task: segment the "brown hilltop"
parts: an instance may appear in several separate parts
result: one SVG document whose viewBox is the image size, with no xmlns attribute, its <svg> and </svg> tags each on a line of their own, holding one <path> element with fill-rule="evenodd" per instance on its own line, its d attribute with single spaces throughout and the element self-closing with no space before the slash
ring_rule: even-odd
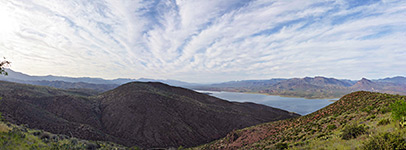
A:
<svg viewBox="0 0 406 150">
<path fill-rule="evenodd" d="M 89 98 L 86 93 L 81 93 L 76 91 L 62 90 L 53 88 L 12 83 L 8 82 L 0 82 L 0 95 L 4 99 L 0 101 L 0 110 L 8 121 L 19 124 L 27 124 L 29 127 L 91 140 L 100 140 L 111 141 L 128 146 L 139 146 L 144 148 L 194 146 L 209 142 L 222 137 L 232 130 L 246 127 L 266 122 L 295 117 L 299 115 L 282 110 L 252 103 L 244 103 L 230 102 L 182 88 L 169 86 L 161 83 L 151 83 L 136 82 L 125 84 L 113 90 Z"/>
<path fill-rule="evenodd" d="M 373 91 L 377 89 L 378 85 L 370 80 L 366 79 L 367 78 L 362 78 L 362 79 L 358 81 L 352 86 L 350 87 L 353 89 L 360 90 L 364 90 Z"/>
</svg>

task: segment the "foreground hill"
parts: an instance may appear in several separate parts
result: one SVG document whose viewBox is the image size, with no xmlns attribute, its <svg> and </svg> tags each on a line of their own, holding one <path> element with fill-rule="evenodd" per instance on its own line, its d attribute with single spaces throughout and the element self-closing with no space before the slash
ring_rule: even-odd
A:
<svg viewBox="0 0 406 150">
<path fill-rule="evenodd" d="M 406 77 L 400 77 L 388 78 L 376 80 L 369 80 L 364 78 L 358 81 L 342 80 L 317 76 L 317 77 L 294 78 L 290 79 L 282 79 L 260 80 L 238 81 L 234 82 L 230 82 L 194 87 L 194 89 L 203 90 L 207 90 L 239 92 L 248 92 L 261 93 L 273 95 L 292 96 L 298 97 L 313 98 L 338 98 L 355 91 L 360 91 L 362 90 L 367 91 L 406 95 Z"/>
<path fill-rule="evenodd" d="M 406 149 L 406 128 L 400 128 L 398 122 L 390 119 L 391 111 L 389 105 L 397 100 L 401 100 L 405 101 L 406 96 L 393 95 L 369 92 L 354 92 L 343 97 L 338 101 L 320 110 L 306 116 L 262 124 L 231 132 L 226 137 L 211 143 L 195 148 L 196 149 L 283 149 L 287 148 L 294 149 L 378 149 Z"/>
<path fill-rule="evenodd" d="M 118 149 L 122 150 L 126 149 L 133 150 L 139 149 L 137 147 L 133 147 L 129 148 L 121 145 L 110 142 L 104 141 L 91 141 L 79 139 L 70 136 L 59 134 L 53 134 L 42 130 L 30 129 L 23 125 L 16 125 L 9 122 L 0 121 L 0 149 L 5 150 L 26 150 L 30 149 L 41 150 L 51 150 L 49 149 L 58 150 L 73 150 L 71 149 L 80 150 L 85 149 L 92 150 L 96 149 L 107 150 Z"/>
<path fill-rule="evenodd" d="M 0 110 L 6 120 L 16 124 L 26 124 L 31 128 L 44 130 L 52 133 L 67 135 L 82 139 L 102 141 L 112 141 L 127 146 L 139 146 L 145 148 L 189 146 L 199 145 L 223 137 L 232 130 L 267 122 L 295 117 L 299 115 L 282 110 L 252 103 L 244 103 L 230 102 L 182 88 L 169 86 L 161 83 L 152 83 L 134 82 L 125 84 L 113 90 L 94 96 L 84 91 L 64 90 L 54 88 L 21 84 L 1 81 L 0 86 L 0 94 L 3 98 L 0 102 Z"/>
</svg>

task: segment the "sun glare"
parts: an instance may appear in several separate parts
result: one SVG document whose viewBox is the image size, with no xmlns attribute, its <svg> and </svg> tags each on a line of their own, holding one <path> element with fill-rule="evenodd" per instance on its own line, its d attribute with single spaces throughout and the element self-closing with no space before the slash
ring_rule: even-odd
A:
<svg viewBox="0 0 406 150">
<path fill-rule="evenodd" d="M 2 34 L 11 33 L 15 28 L 15 19 L 13 18 L 11 13 L 4 9 L 0 8 L 0 34 Z"/>
</svg>

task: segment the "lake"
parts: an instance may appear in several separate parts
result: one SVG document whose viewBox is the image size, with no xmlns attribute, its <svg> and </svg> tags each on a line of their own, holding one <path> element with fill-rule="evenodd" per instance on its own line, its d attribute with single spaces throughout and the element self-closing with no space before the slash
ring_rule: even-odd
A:
<svg viewBox="0 0 406 150">
<path fill-rule="evenodd" d="M 209 95 L 223 99 L 236 102 L 253 102 L 258 104 L 262 104 L 276 108 L 278 108 L 289 111 L 297 113 L 301 115 L 305 115 L 316 111 L 332 103 L 337 99 L 309 99 L 294 97 L 284 97 L 271 95 L 255 94 L 228 92 L 220 91 L 222 92 L 214 91 L 197 91 L 203 93 L 210 93 Z"/>
</svg>

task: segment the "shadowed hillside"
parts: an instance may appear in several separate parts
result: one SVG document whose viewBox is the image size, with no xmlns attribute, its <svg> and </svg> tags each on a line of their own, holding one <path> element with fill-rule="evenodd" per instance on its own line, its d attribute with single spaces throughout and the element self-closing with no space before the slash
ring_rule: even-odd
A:
<svg viewBox="0 0 406 150">
<path fill-rule="evenodd" d="M 27 124 L 30 128 L 41 129 L 52 133 L 68 135 L 84 139 L 103 141 L 110 141 L 129 146 L 135 145 L 146 148 L 161 147 L 196 146 L 222 137 L 232 130 L 267 122 L 295 117 L 299 115 L 278 109 L 251 103 L 244 103 L 230 102 L 182 88 L 169 86 L 161 83 L 150 83 L 134 82 L 123 85 L 115 89 L 96 96 L 89 97 L 89 93 L 83 92 L 20 84 L 8 82 L 0 82 L 0 97 L 2 97 L 0 110 L 6 120 L 18 124 Z"/>
</svg>

